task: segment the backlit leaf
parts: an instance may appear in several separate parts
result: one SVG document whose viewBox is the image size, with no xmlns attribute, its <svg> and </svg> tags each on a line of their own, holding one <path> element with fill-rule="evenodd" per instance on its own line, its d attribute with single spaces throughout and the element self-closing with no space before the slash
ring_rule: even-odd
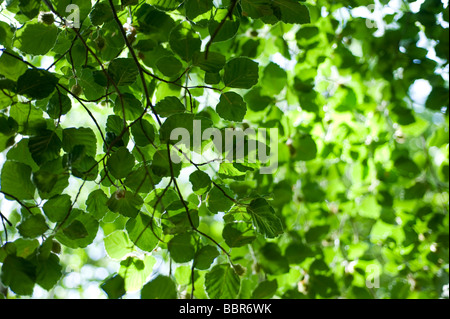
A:
<svg viewBox="0 0 450 319">
<path fill-rule="evenodd" d="M 234 269 L 227 264 L 221 264 L 212 268 L 212 271 L 208 272 L 205 278 L 205 282 L 206 290 L 210 299 L 234 299 L 238 295 L 240 288 L 240 280 L 239 276 L 235 273 Z"/>
</svg>

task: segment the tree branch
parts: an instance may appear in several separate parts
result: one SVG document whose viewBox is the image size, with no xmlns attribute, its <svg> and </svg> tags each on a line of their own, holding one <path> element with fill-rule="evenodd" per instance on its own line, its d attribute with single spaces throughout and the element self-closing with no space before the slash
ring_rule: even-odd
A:
<svg viewBox="0 0 450 319">
<path fill-rule="evenodd" d="M 232 19 L 233 13 L 234 10 L 237 4 L 238 0 L 232 0 L 232 3 L 231 3 L 226 16 L 223 18 L 214 32 L 211 36 L 205 48 L 205 59 L 207 60 L 208 58 L 209 50 L 214 40 L 224 25 L 226 21 L 228 18 Z"/>
</svg>

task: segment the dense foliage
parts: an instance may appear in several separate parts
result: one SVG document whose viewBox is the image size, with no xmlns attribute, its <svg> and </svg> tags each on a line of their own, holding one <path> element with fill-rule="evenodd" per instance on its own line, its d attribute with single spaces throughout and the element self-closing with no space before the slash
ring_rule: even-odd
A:
<svg viewBox="0 0 450 319">
<path fill-rule="evenodd" d="M 449 270 L 449 140 L 448 133 L 449 5 L 438 0 L 366 1 L 278 0 L 2 0 L 0 11 L 0 124 L 1 198 L 0 299 L 21 297 L 208 298 L 448 298 Z M 277 131 L 276 140 L 258 141 L 277 153 L 269 162 L 277 165 L 270 175 L 260 169 L 269 163 L 251 160 L 249 151 L 242 160 L 223 161 L 228 154 L 215 152 L 214 146 L 226 144 L 225 140 L 206 139 L 196 147 L 179 143 L 170 132 L 182 127 L 195 139 L 194 119 L 202 132 L 215 127 L 223 133 L 226 128 Z M 245 146 L 253 141 L 247 135 Z"/>
</svg>

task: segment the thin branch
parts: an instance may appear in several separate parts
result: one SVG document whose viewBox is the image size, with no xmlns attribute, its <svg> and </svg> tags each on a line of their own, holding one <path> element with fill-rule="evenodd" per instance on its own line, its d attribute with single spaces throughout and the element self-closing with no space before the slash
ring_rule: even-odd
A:
<svg viewBox="0 0 450 319">
<path fill-rule="evenodd" d="M 9 226 L 11 227 L 13 226 L 11 222 L 9 221 L 3 213 L 2 214 L 0 210 L 0 218 L 5 221 L 6 221 Z"/>
<path fill-rule="evenodd" d="M 10 194 L 5 192 L 2 190 L 0 190 L 0 194 L 1 193 L 7 196 L 13 198 L 19 205 L 20 203 L 20 206 L 24 208 L 32 215 L 34 215 L 30 208 L 31 207 L 29 207 L 21 202 L 18 198 Z"/>
<path fill-rule="evenodd" d="M 143 69 L 138 59 L 134 50 L 129 42 L 125 31 L 121 22 L 120 21 L 115 8 L 112 0 L 109 0 L 110 6 L 112 10 L 114 18 L 118 26 L 126 45 L 128 48 L 131 55 L 137 66 L 139 74 L 147 101 L 146 110 L 149 106 L 151 108 L 159 124 L 162 125 L 162 122 L 157 114 L 151 101 L 144 75 Z"/>
<path fill-rule="evenodd" d="M 79 97 L 74 94 L 68 89 L 66 88 L 62 85 L 58 83 L 57 85 L 64 90 L 78 101 L 86 111 L 91 119 L 92 119 L 98 130 L 104 143 L 106 144 L 106 140 L 101 128 L 95 117 L 89 109 L 83 102 Z"/>
<path fill-rule="evenodd" d="M 190 298 L 193 299 L 194 299 L 195 285 L 195 256 L 192 262 L 191 269 L 191 294 Z"/>
<path fill-rule="evenodd" d="M 172 162 L 170 159 L 170 147 L 167 143 L 167 150 L 169 158 L 169 163 L 172 179 L 180 199 L 186 211 L 187 215 L 190 225 L 193 230 L 211 241 L 218 247 L 229 257 L 229 253 L 214 239 L 208 235 L 199 230 L 194 224 L 188 207 L 183 197 L 175 177 L 174 178 L 174 174 Z"/>
<path fill-rule="evenodd" d="M 62 85 L 58 83 L 57 86 L 61 88 L 76 99 L 83 107 L 87 112 L 90 117 L 94 122 L 101 135 L 103 142 L 106 143 L 106 141 L 102 131 L 96 119 L 92 113 L 83 102 L 84 101 L 74 94 L 68 89 Z M 37 67 L 30 63 L 13 54 L 12 54 L 4 49 L 0 49 L 3 53 L 8 55 L 26 64 L 32 68 L 34 69 L 38 69 Z"/>
<path fill-rule="evenodd" d="M 209 164 L 209 162 L 201 164 L 198 164 L 194 162 L 190 159 L 188 155 L 175 145 L 173 147 L 183 155 L 190 163 L 190 164 L 194 165 L 197 170 L 200 170 L 200 166 L 203 166 Z M 240 203 L 235 199 L 226 193 L 216 182 L 212 181 L 213 185 L 219 189 L 224 195 L 226 197 L 234 203 L 238 205 L 244 205 Z M 218 161 L 216 160 L 212 160 L 211 163 L 215 161 Z"/>
<path fill-rule="evenodd" d="M 211 36 L 210 39 L 205 48 L 205 59 L 207 60 L 208 58 L 209 50 L 214 40 L 224 25 L 226 21 L 228 18 L 232 19 L 233 17 L 233 12 L 237 4 L 238 0 L 232 0 L 232 3 L 231 3 L 226 16 L 225 16 L 219 24 L 214 32 Z"/>
<path fill-rule="evenodd" d="M 56 234 L 62 226 L 68 219 L 69 218 L 71 213 L 73 210 L 74 206 L 77 201 L 86 182 L 86 180 L 83 180 L 83 182 L 79 189 L 77 194 L 72 204 L 69 208 L 63 220 L 59 223 L 57 225 L 53 231 L 54 234 Z"/>
<path fill-rule="evenodd" d="M 170 182 L 168 185 L 161 196 L 160 196 L 155 204 L 153 212 L 151 218 L 150 222 L 147 224 L 137 238 L 135 242 L 136 245 L 147 228 L 150 227 L 151 230 L 153 234 L 159 241 L 164 242 L 155 232 L 153 226 L 154 214 L 157 206 L 159 202 L 162 198 L 170 185 Z M 143 180 L 136 191 L 136 193 L 138 193 L 140 188 L 143 184 L 147 178 L 149 178 L 152 185 L 155 190 L 155 183 L 154 183 L 147 166 L 147 161 L 144 154 L 142 152 L 137 145 L 135 148 L 141 156 L 143 160 L 146 173 L 143 179 Z"/>
<path fill-rule="evenodd" d="M 80 31 L 76 28 L 71 28 L 76 34 L 85 47 L 88 52 L 92 55 L 97 62 L 100 67 L 107 78 L 109 82 L 111 82 L 113 86 L 119 97 L 122 106 L 123 114 L 124 126 L 126 126 L 125 111 L 124 107 L 123 96 L 114 80 L 112 79 L 110 75 L 105 68 L 102 61 L 101 61 L 95 53 L 88 45 L 84 38 L 81 35 Z M 61 21 L 65 23 L 65 19 L 57 12 L 56 11 L 51 4 L 46 1 L 45 2 L 47 6 L 57 17 L 61 19 Z"/>
</svg>

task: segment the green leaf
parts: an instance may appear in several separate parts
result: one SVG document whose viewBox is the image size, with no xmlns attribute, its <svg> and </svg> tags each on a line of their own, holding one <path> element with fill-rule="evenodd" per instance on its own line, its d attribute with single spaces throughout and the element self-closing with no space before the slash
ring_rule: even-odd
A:
<svg viewBox="0 0 450 319">
<path fill-rule="evenodd" d="M 39 193 L 39 196 L 43 199 L 47 199 L 52 197 L 63 192 L 65 188 L 69 185 L 69 174 L 67 174 L 67 170 L 62 165 L 62 161 L 60 157 L 58 159 L 42 164 L 40 168 L 37 172 L 33 173 L 33 181 L 37 188 Z"/>
<path fill-rule="evenodd" d="M 2 152 L 6 149 L 13 145 L 14 145 L 15 141 L 15 137 L 13 136 L 6 136 L 2 134 L 0 134 L 0 152 Z"/>
<path fill-rule="evenodd" d="M 193 57 L 193 64 L 201 69 L 206 72 L 211 73 L 219 73 L 223 68 L 225 66 L 226 60 L 225 56 L 219 53 L 215 52 L 209 52 L 206 60 L 205 53 L 201 52 L 196 52 Z"/>
<path fill-rule="evenodd" d="M 62 146 L 65 152 L 69 153 L 73 151 L 76 146 L 83 146 L 85 151 L 87 155 L 94 157 L 97 152 L 97 140 L 95 134 L 91 128 L 78 127 L 80 128 L 69 128 L 63 130 L 63 137 Z"/>
<path fill-rule="evenodd" d="M 378 204 L 376 199 L 375 196 L 366 196 L 359 204 L 357 207 L 357 211 L 358 210 L 360 215 L 369 218 L 378 219 L 380 216 L 381 212 L 381 208 Z"/>
<path fill-rule="evenodd" d="M 118 86 L 128 86 L 133 84 L 136 80 L 139 73 L 137 66 L 132 58 L 118 58 L 110 62 L 108 69 L 108 72 L 114 82 Z"/>
<path fill-rule="evenodd" d="M 247 111 L 246 104 L 241 96 L 233 92 L 228 92 L 221 95 L 220 101 L 216 107 L 217 112 L 223 119 L 231 121 L 241 122 L 244 118 Z"/>
<path fill-rule="evenodd" d="M 210 299 L 235 299 L 239 292 L 241 283 L 239 276 L 235 273 L 234 269 L 227 264 L 221 264 L 213 267 L 211 271 L 206 274 L 205 279 L 205 285 L 207 294 Z"/>
<path fill-rule="evenodd" d="M 12 135 L 17 131 L 18 127 L 18 125 L 16 121 L 11 117 L 6 117 L 5 115 L 1 114 L 0 115 L 0 134 L 3 134 L 8 136 Z"/>
<path fill-rule="evenodd" d="M 87 230 L 83 224 L 78 220 L 74 220 L 70 225 L 63 229 L 63 231 L 64 235 L 68 238 L 72 240 L 81 239 L 87 237 L 89 234 Z"/>
<path fill-rule="evenodd" d="M 104 61 L 110 61 L 118 57 L 125 46 L 125 42 L 122 34 L 115 20 L 111 18 L 111 20 L 103 24 L 102 29 L 102 35 L 104 39 L 104 48 L 100 51 L 101 56 Z M 98 42 L 94 45 L 98 46 Z"/>
<path fill-rule="evenodd" d="M 92 69 L 84 68 L 81 72 L 77 79 L 78 80 L 78 84 L 82 87 L 84 96 L 88 100 L 96 100 L 100 98 L 104 95 L 105 91 L 104 88 L 95 82 L 94 73 Z"/>
<path fill-rule="evenodd" d="M 97 189 L 90 193 L 86 201 L 87 210 L 95 219 L 100 220 L 101 220 L 108 210 L 107 204 L 108 198 L 105 193 L 101 189 Z"/>
<path fill-rule="evenodd" d="M 108 146 L 114 141 L 115 141 L 118 136 L 120 136 L 123 129 L 123 119 L 116 115 L 110 115 L 107 120 L 106 129 L 106 144 L 104 145 L 104 149 L 106 152 L 106 146 Z M 122 139 L 117 140 L 112 149 L 114 150 L 124 146 L 128 144 L 130 135 L 129 136 L 129 131 L 124 131 L 126 132 L 122 135 Z"/>
<path fill-rule="evenodd" d="M 33 99 L 41 100 L 51 95 L 55 88 L 58 80 L 53 74 L 45 70 L 39 69 L 28 69 L 24 74 L 20 76 L 17 82 L 17 93 L 21 95 L 25 95 Z"/>
<path fill-rule="evenodd" d="M 213 0 L 185 0 L 186 15 L 188 19 L 192 20 L 196 18 L 198 16 L 202 14 L 207 12 L 213 8 Z"/>
<path fill-rule="evenodd" d="M 292 0 L 272 0 L 273 6 L 280 11 L 276 13 L 277 17 L 282 21 L 286 23 L 301 24 L 310 23 L 310 17 L 308 8 L 304 5 L 296 1 Z M 278 11 L 274 10 L 276 12 Z"/>
<path fill-rule="evenodd" d="M 253 242 L 256 238 L 253 229 L 249 228 L 246 223 L 238 222 L 240 223 L 232 223 L 226 224 L 223 230 L 222 235 L 226 243 L 230 247 L 241 247 L 249 244 Z"/>
<path fill-rule="evenodd" d="M 118 299 L 124 295 L 126 294 L 125 285 L 125 283 L 124 278 L 117 274 L 112 277 L 107 279 L 102 283 L 101 288 L 107 294 L 109 299 Z"/>
<path fill-rule="evenodd" d="M 202 195 L 208 191 L 211 185 L 211 179 L 208 174 L 202 171 L 198 170 L 197 170 L 191 174 L 189 178 L 189 180 L 192 185 L 193 191 L 198 195 Z"/>
<path fill-rule="evenodd" d="M 169 241 L 168 245 L 168 249 L 171 257 L 175 262 L 179 263 L 183 263 L 188 262 L 194 258 L 195 254 L 195 249 L 192 243 L 192 235 L 187 232 L 186 233 L 180 234 L 174 237 Z"/>
<path fill-rule="evenodd" d="M 28 239 L 19 238 L 13 242 L 16 250 L 15 255 L 22 258 L 27 258 L 35 253 L 39 246 L 39 242 L 36 238 L 32 240 Z"/>
<path fill-rule="evenodd" d="M 223 79 L 224 83 L 227 87 L 236 88 L 249 89 L 258 83 L 259 76 L 259 72 L 258 63 L 251 60 L 251 59 L 241 57 L 230 60 L 225 66 L 224 69 L 224 77 Z"/>
<path fill-rule="evenodd" d="M 90 12 L 92 7 L 91 2 L 83 0 L 53 0 L 52 2 L 55 6 L 56 7 L 56 11 L 60 13 L 63 17 L 67 17 L 72 14 L 79 14 L 80 16 L 80 21 L 82 21 L 87 17 Z M 78 6 L 79 10 L 69 10 L 65 11 L 70 4 L 74 4 Z"/>
<path fill-rule="evenodd" d="M 190 135 L 190 139 L 189 144 L 193 145 L 194 125 L 194 121 L 197 120 L 198 127 L 201 134 L 208 128 L 212 126 L 212 120 L 202 117 L 197 117 L 192 114 L 183 113 L 185 114 L 175 114 L 168 117 L 161 127 L 160 130 L 160 136 L 161 142 L 175 144 L 178 142 L 183 143 L 183 140 L 172 140 L 171 136 L 176 129 L 185 129 Z M 179 138 L 179 136 L 175 134 L 175 136 Z"/>
<path fill-rule="evenodd" d="M 314 295 L 316 294 L 324 298 L 330 298 L 339 294 L 338 288 L 335 282 L 333 277 L 331 276 L 328 277 L 323 275 L 313 275 L 315 276 L 311 276 L 310 283 L 310 294 Z M 403 298 L 398 298 L 401 299 Z"/>
<path fill-rule="evenodd" d="M 312 203 L 322 202 L 326 199 L 326 194 L 322 189 L 318 183 L 307 181 L 305 181 L 302 185 L 302 189 L 303 195 L 306 201 Z"/>
<path fill-rule="evenodd" d="M 151 51 L 157 46 L 155 41 L 168 42 L 169 34 L 168 30 L 172 30 L 175 25 L 176 25 L 173 19 L 167 14 L 146 3 L 140 6 L 135 15 L 139 29 L 142 30 L 142 33 L 152 35 L 152 39 L 142 40 L 138 42 L 138 47 L 140 51 Z M 154 62 L 156 62 L 156 58 Z"/>
<path fill-rule="evenodd" d="M 270 62 L 265 68 L 261 83 L 264 87 L 264 93 L 270 96 L 279 94 L 287 84 L 287 72 L 278 65 L 272 62 Z"/>
<path fill-rule="evenodd" d="M 68 213 L 70 208 L 72 204 L 70 196 L 66 194 L 58 195 L 53 197 L 46 202 L 43 206 L 43 211 L 50 221 L 55 222 L 59 222 L 63 220 Z"/>
<path fill-rule="evenodd" d="M 222 163 L 221 162 L 220 167 L 218 172 L 220 176 L 228 178 L 235 178 L 245 176 L 246 174 L 245 170 L 241 170 L 239 166 L 238 167 L 239 164 L 226 163 Z"/>
<path fill-rule="evenodd" d="M 295 138 L 293 143 L 295 160 L 300 161 L 309 161 L 315 159 L 317 156 L 317 146 L 314 140 L 311 135 L 302 135 Z"/>
<path fill-rule="evenodd" d="M 40 215 L 41 214 L 37 214 L 31 216 L 26 219 L 17 227 L 21 236 L 28 238 L 34 238 L 43 235 L 49 228 L 47 224 L 46 223 L 44 216 Z"/>
<path fill-rule="evenodd" d="M 205 82 L 206 84 L 210 84 L 214 85 L 215 84 L 219 84 L 221 80 L 221 77 L 220 73 L 214 73 L 206 72 L 205 75 Z"/>
<path fill-rule="evenodd" d="M 133 121 L 139 118 L 143 114 L 144 110 L 141 102 L 133 95 L 128 93 L 124 93 L 121 98 L 119 97 L 116 98 L 114 106 L 114 112 L 123 118 L 125 110 L 125 117 L 127 121 Z"/>
<path fill-rule="evenodd" d="M 183 60 L 187 62 L 192 60 L 194 53 L 200 51 L 201 45 L 201 40 L 192 28 L 190 24 L 186 22 L 181 23 L 172 30 L 169 37 L 169 43 L 172 51 L 179 55 Z"/>
<path fill-rule="evenodd" d="M 173 96 L 169 96 L 160 101 L 155 105 L 155 109 L 158 114 L 159 115 L 163 117 L 168 117 L 172 115 L 180 113 L 184 113 L 186 111 L 185 107 L 178 98 Z"/>
<path fill-rule="evenodd" d="M 3 21 L 0 21 L 0 44 L 4 46 L 6 48 L 11 48 L 14 36 L 15 28 L 14 28 L 7 23 Z"/>
<path fill-rule="evenodd" d="M 10 92 L 15 92 L 16 90 L 16 85 L 13 80 L 6 79 L 2 77 L 1 79 L 0 77 L 0 89 L 4 91 L 3 92 L 11 94 Z M 13 100 L 10 96 L 10 100 L 13 101 Z"/>
<path fill-rule="evenodd" d="M 141 293 L 141 299 L 177 299 L 177 292 L 176 285 L 171 278 L 166 276 L 160 275 L 154 279 L 149 282 L 142 288 Z"/>
<path fill-rule="evenodd" d="M 36 283 L 40 285 L 43 288 L 48 291 L 52 289 L 56 285 L 60 279 L 62 275 L 62 267 L 60 264 L 59 258 L 54 254 L 50 254 L 48 258 L 39 260 L 36 271 L 37 273 Z"/>
<path fill-rule="evenodd" d="M 419 183 L 419 182 L 405 190 L 405 199 L 407 200 L 418 199 L 423 198 L 428 189 L 428 185 L 425 183 Z"/>
<path fill-rule="evenodd" d="M 11 52 L 7 51 L 10 54 L 2 53 L 0 60 L 0 74 L 9 79 L 13 81 L 17 81 L 19 77 L 25 73 L 27 69 L 28 69 L 26 65 L 22 60 L 22 58 Z M 11 54 L 17 57 L 17 59 L 9 55 Z"/>
<path fill-rule="evenodd" d="M 155 63 L 163 75 L 170 77 L 172 77 L 178 74 L 181 70 L 183 65 L 182 64 L 178 59 L 173 56 L 166 56 L 161 58 Z"/>
<path fill-rule="evenodd" d="M 173 151 L 171 152 L 170 159 L 167 150 L 158 150 L 154 155 L 151 167 L 153 173 L 157 176 L 161 177 L 165 177 L 172 176 L 172 170 L 174 177 L 178 177 L 181 171 L 181 164 L 179 159 L 173 161 L 174 158 L 178 158 L 178 155 Z"/>
<path fill-rule="evenodd" d="M 35 162 L 39 165 L 56 159 L 60 156 L 60 152 L 62 144 L 61 141 L 55 132 L 49 131 L 48 130 L 41 133 L 40 135 L 29 138 L 28 146 L 32 157 Z"/>
<path fill-rule="evenodd" d="M 174 280 L 178 286 L 187 286 L 191 284 L 192 274 L 192 269 L 193 268 L 188 265 L 181 265 L 183 266 L 178 266 L 175 271 L 174 278 L 175 276 Z M 194 271 L 194 282 L 199 278 L 195 277 L 199 274 Z"/>
<path fill-rule="evenodd" d="M 74 208 L 71 212 L 68 219 L 64 224 L 67 227 L 64 227 L 57 233 L 56 238 L 60 243 L 71 248 L 84 248 L 91 244 L 94 240 L 97 234 L 99 224 L 91 215 L 87 214 L 80 210 Z"/>
<path fill-rule="evenodd" d="M 183 1 L 181 0 L 148 0 L 148 3 L 157 8 L 162 10 L 169 11 L 176 9 Z"/>
<path fill-rule="evenodd" d="M 220 212 L 226 212 L 232 207 L 234 203 L 229 197 L 233 198 L 231 191 L 227 188 L 223 186 L 220 188 L 214 186 L 208 194 L 207 202 L 207 206 L 211 213 L 216 214 Z"/>
<path fill-rule="evenodd" d="M 396 168 L 400 175 L 411 178 L 418 175 L 420 172 L 420 170 L 416 163 L 412 160 L 411 159 L 404 156 L 402 156 L 397 159 L 396 159 L 394 163 L 394 167 Z"/>
<path fill-rule="evenodd" d="M 241 4 L 243 11 L 243 15 L 246 15 L 254 19 L 260 18 L 265 16 L 269 16 L 273 14 L 273 13 L 270 0 L 241 0 Z"/>
<path fill-rule="evenodd" d="M 301 243 L 291 243 L 287 248 L 285 252 L 285 255 L 288 260 L 289 264 L 299 264 L 303 262 L 306 258 L 310 257 L 314 257 L 315 255 L 312 249 L 307 245 L 305 245 Z"/>
<path fill-rule="evenodd" d="M 259 86 L 255 86 L 257 87 L 252 88 L 249 92 L 245 94 L 244 99 L 250 109 L 256 112 L 262 111 L 268 107 L 274 100 L 272 97 L 264 95 L 261 94 L 262 88 Z"/>
<path fill-rule="evenodd" d="M 31 168 L 27 165 L 21 163 L 10 161 L 6 161 L 3 165 L 2 169 L 1 178 L 1 191 L 2 191 L 13 196 L 19 200 L 23 200 L 34 199 L 35 187 L 31 181 Z"/>
<path fill-rule="evenodd" d="M 139 290 L 142 288 L 148 277 L 152 272 L 156 260 L 152 255 L 148 255 L 141 259 L 134 257 L 129 257 L 125 260 L 120 263 L 119 275 L 124 278 L 125 282 L 125 289 L 127 292 L 131 292 Z"/>
<path fill-rule="evenodd" d="M 198 250 L 196 254 L 195 253 L 194 262 L 195 268 L 201 270 L 206 270 L 210 268 L 215 259 L 219 256 L 219 252 L 216 247 L 209 245 L 207 245 Z"/>
<path fill-rule="evenodd" d="M 16 36 L 16 41 L 15 43 L 22 52 L 33 55 L 45 55 L 54 45 L 56 41 L 58 32 L 58 28 L 54 25 L 49 26 L 45 24 L 36 22 L 30 22 L 25 24 L 25 26 L 17 31 Z"/>
<path fill-rule="evenodd" d="M 92 10 L 89 15 L 89 17 L 91 21 L 94 26 L 98 26 L 112 19 L 113 19 L 113 14 L 112 10 L 110 6 L 107 2 L 98 2 L 92 9 Z"/>
<path fill-rule="evenodd" d="M 122 147 L 115 151 L 107 161 L 107 165 L 108 169 L 112 176 L 113 176 L 117 179 L 122 179 L 126 177 L 132 170 L 135 164 L 135 160 L 134 156 L 130 153 L 126 147 Z"/>
<path fill-rule="evenodd" d="M 446 106 L 448 111 L 449 103 L 449 89 L 444 87 L 434 87 L 428 97 L 425 104 L 426 107 L 431 110 L 440 110 Z"/>
<path fill-rule="evenodd" d="M 147 120 L 143 119 L 139 119 L 131 128 L 131 131 L 135 142 L 137 146 L 145 147 L 153 142 L 155 138 L 155 130 L 153 126 Z"/>
<path fill-rule="evenodd" d="M 280 219 L 276 214 L 274 210 L 265 199 L 261 198 L 252 201 L 250 205 L 247 207 L 247 211 L 251 216 L 255 227 L 258 232 L 268 238 L 274 238 L 278 236 L 283 233 L 283 226 Z"/>
<path fill-rule="evenodd" d="M 175 202 L 179 200 L 179 198 L 178 194 L 173 188 L 169 188 L 166 190 L 159 188 L 158 188 L 151 192 L 147 198 L 147 203 L 152 207 L 156 207 L 157 210 L 161 208 L 161 206 L 164 207 L 164 210 L 166 209 L 165 207 L 169 206 L 170 204 Z"/>
<path fill-rule="evenodd" d="M 20 12 L 30 19 L 32 19 L 38 15 L 39 14 L 40 4 L 41 4 L 39 0 L 19 0 L 19 6 Z"/>
<path fill-rule="evenodd" d="M 125 216 L 134 218 L 138 215 L 139 211 L 143 204 L 143 200 L 139 195 L 131 193 L 132 192 L 122 190 L 118 190 L 113 194 L 107 202 L 107 206 L 112 212 L 119 213 Z"/>
<path fill-rule="evenodd" d="M 30 104 L 25 104 L 19 103 L 14 105 L 10 109 L 10 116 L 17 122 L 18 126 L 18 133 L 25 135 L 37 135 L 42 130 L 47 128 L 47 124 L 43 117 L 43 111 L 35 107 Z"/>
<path fill-rule="evenodd" d="M 147 215 L 140 212 L 137 217 L 128 221 L 126 225 L 126 229 L 131 240 L 136 246 L 144 251 L 152 252 L 158 244 L 161 237 L 161 230 L 156 224 L 154 219 Z"/>
<path fill-rule="evenodd" d="M 303 26 L 296 34 L 296 39 L 299 40 L 304 39 L 308 40 L 318 35 L 319 33 L 319 28 L 318 28 L 314 26 Z"/>
<path fill-rule="evenodd" d="M 133 251 L 133 244 L 130 240 L 126 232 L 121 230 L 117 230 L 105 237 L 104 240 L 105 249 L 109 257 L 116 260 L 121 260 L 125 256 Z"/>
<path fill-rule="evenodd" d="M 252 299 L 269 299 L 273 297 L 276 292 L 278 288 L 278 284 L 276 280 L 267 280 L 258 284 L 258 285 L 253 292 L 252 297 Z"/>
<path fill-rule="evenodd" d="M 14 161 L 22 163 L 31 167 L 33 171 L 37 171 L 39 168 L 32 158 L 28 146 L 28 139 L 24 138 L 18 142 L 15 146 L 8 151 L 7 156 L 6 156 L 8 160 Z"/>
<path fill-rule="evenodd" d="M 276 243 L 267 243 L 259 250 L 258 255 L 258 260 L 265 272 L 269 274 L 278 275 L 283 274 L 289 272 L 289 265 L 288 261 L 285 256 L 283 256 L 279 247 Z"/>
<path fill-rule="evenodd" d="M 198 211 L 194 205 L 190 203 L 187 203 L 189 211 L 189 215 L 187 214 L 185 205 L 177 198 L 177 199 L 168 205 L 166 209 L 169 213 L 163 216 L 162 222 L 163 230 L 165 234 L 179 234 L 188 231 L 192 230 L 192 224 L 195 228 L 199 226 L 199 218 Z"/>
<path fill-rule="evenodd" d="M 70 98 L 63 94 L 62 94 L 58 91 L 52 95 L 47 105 L 46 111 L 49 116 L 53 119 L 57 119 L 61 116 L 66 114 L 71 110 L 72 106 Z"/>
<path fill-rule="evenodd" d="M 81 179 L 89 181 L 95 181 L 98 175 L 98 163 L 93 157 L 85 155 L 87 156 L 81 156 L 81 159 L 71 163 L 72 165 L 72 175 Z M 76 146 L 73 152 L 68 155 L 73 155 L 76 150 L 83 152 L 83 147 Z M 76 157 L 75 155 L 71 157 Z"/>
<path fill-rule="evenodd" d="M 233 19 L 227 19 L 223 22 L 223 20 L 229 13 L 227 9 L 218 9 L 216 12 L 214 17 L 209 21 L 208 28 L 210 35 L 212 36 L 216 34 L 212 42 L 219 42 L 228 40 L 234 37 L 237 33 L 239 29 L 240 23 L 239 18 L 235 20 L 235 16 L 233 16 Z"/>
<path fill-rule="evenodd" d="M 132 171 L 127 177 L 124 182 L 125 186 L 135 192 L 148 194 L 162 179 L 162 177 L 154 175 L 151 169 L 151 166 L 147 164 L 148 165 L 142 165 L 135 170 Z"/>
<path fill-rule="evenodd" d="M 36 266 L 28 260 L 18 257 L 10 255 L 5 258 L 1 270 L 1 280 L 3 284 L 7 286 L 15 293 L 21 295 L 32 295 L 34 286 L 36 281 Z"/>
<path fill-rule="evenodd" d="M 83 43 L 80 41 L 75 43 L 72 47 L 71 52 L 71 57 L 69 57 L 70 63 L 74 65 L 75 66 L 82 66 L 86 59 L 87 50 Z M 79 94 L 74 94 L 77 95 Z"/>
<path fill-rule="evenodd" d="M 328 233 L 330 229 L 330 225 L 321 225 L 319 226 L 315 226 L 310 228 L 305 235 L 305 240 L 309 243 L 313 243 L 320 242 Z"/>
</svg>

